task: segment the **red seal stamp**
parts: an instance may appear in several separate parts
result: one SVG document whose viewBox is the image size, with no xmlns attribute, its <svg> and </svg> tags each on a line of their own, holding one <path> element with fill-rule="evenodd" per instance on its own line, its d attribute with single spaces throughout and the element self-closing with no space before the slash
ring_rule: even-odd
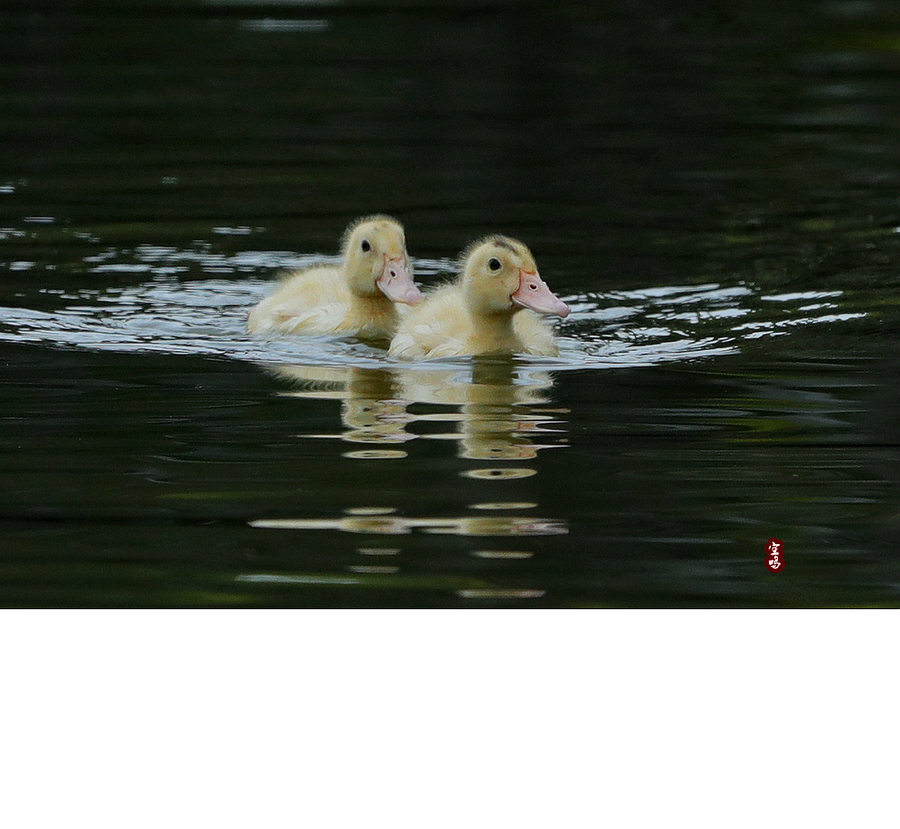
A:
<svg viewBox="0 0 900 829">
<path fill-rule="evenodd" d="M 782 571 L 784 566 L 784 543 L 780 540 L 776 538 L 770 538 L 765 546 L 766 556 L 765 562 L 767 569 L 771 572 L 776 573 Z"/>
</svg>

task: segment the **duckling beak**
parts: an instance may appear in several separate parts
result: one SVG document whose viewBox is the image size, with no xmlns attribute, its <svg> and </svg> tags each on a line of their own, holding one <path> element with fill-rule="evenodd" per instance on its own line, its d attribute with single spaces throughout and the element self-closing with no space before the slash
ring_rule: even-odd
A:
<svg viewBox="0 0 900 829">
<path fill-rule="evenodd" d="M 423 295 L 413 281 L 408 265 L 403 257 L 389 258 L 385 254 L 383 271 L 374 284 L 392 301 L 414 305 L 422 299 Z"/>
<path fill-rule="evenodd" d="M 565 318 L 570 312 L 568 306 L 552 293 L 537 271 L 524 271 L 520 269 L 519 276 L 519 287 L 511 296 L 511 300 L 515 304 L 543 314 L 552 314 Z"/>
</svg>

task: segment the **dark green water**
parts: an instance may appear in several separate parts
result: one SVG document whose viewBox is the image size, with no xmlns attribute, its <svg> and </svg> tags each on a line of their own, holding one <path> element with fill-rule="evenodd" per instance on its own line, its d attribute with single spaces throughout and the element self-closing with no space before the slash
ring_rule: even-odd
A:
<svg viewBox="0 0 900 829">
<path fill-rule="evenodd" d="M 0 13 L 0 451 L 0 604 L 7 606 L 817 607 L 900 604 L 900 390 L 900 11 L 893 2 L 696 2 L 617 0 L 607 3 L 146 2 L 6 3 Z M 453 272 L 456 252 L 470 239 L 495 230 L 526 240 L 550 286 L 574 308 L 560 327 L 561 358 L 404 365 L 363 343 L 317 340 L 254 341 L 243 333 L 244 318 L 282 270 L 333 255 L 348 220 L 378 210 L 403 220 L 422 286 Z M 770 536 L 785 541 L 785 570 L 768 573 L 764 547 Z"/>
</svg>

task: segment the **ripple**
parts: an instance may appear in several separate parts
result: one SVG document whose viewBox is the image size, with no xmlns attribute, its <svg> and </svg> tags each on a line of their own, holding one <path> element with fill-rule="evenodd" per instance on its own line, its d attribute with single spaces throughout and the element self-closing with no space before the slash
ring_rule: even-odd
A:
<svg viewBox="0 0 900 829">
<path fill-rule="evenodd" d="M 265 19 L 242 21 L 242 26 L 250 30 L 272 33 L 317 32 L 324 31 L 329 28 L 330 24 L 328 20 L 323 20 Z"/>
<path fill-rule="evenodd" d="M 497 502 L 495 503 L 486 503 L 472 504 L 469 508 L 480 510 L 518 510 L 536 508 L 539 504 L 531 502 Z"/>
<path fill-rule="evenodd" d="M 438 534 L 470 536 L 546 536 L 568 534 L 568 527 L 566 523 L 557 519 L 509 517 L 504 516 L 444 518 L 407 518 L 396 516 L 382 516 L 362 517 L 349 516 L 338 519 L 258 519 L 248 522 L 251 527 L 259 529 L 282 530 L 336 530 L 341 532 L 392 535 L 405 535 L 417 530 L 431 534 Z"/>
<path fill-rule="evenodd" d="M 462 598 L 475 599 L 529 599 L 542 597 L 546 594 L 546 590 L 532 589 L 465 589 L 456 591 L 458 596 Z"/>
<path fill-rule="evenodd" d="M 386 515 L 395 513 L 397 509 L 390 507 L 358 507 L 354 508 L 348 508 L 343 511 L 348 515 L 364 516 L 381 515 Z"/>
<path fill-rule="evenodd" d="M 254 573 L 235 576 L 235 581 L 247 583 L 290 584 L 324 585 L 328 586 L 337 585 L 355 586 L 360 584 L 360 580 L 349 577 L 339 577 L 327 575 L 303 575 Z"/>
<path fill-rule="evenodd" d="M 533 557 L 534 554 L 531 552 L 518 550 L 476 550 L 470 554 L 475 557 L 487 559 L 525 559 Z"/>
<path fill-rule="evenodd" d="M 483 469 L 468 470 L 461 473 L 463 476 L 483 480 L 507 480 L 525 478 L 530 477 L 536 474 L 536 470 L 532 469 L 489 468 Z"/>
<path fill-rule="evenodd" d="M 323 262 L 337 262 L 337 257 L 272 250 L 216 251 L 210 242 L 198 242 L 188 249 L 146 243 L 124 250 L 109 246 L 83 259 L 89 272 L 117 282 L 105 288 L 66 290 L 33 288 L 33 302 L 23 293 L 23 306 L 0 308 L 0 340 L 94 350 L 209 355 L 273 365 L 346 366 L 381 368 L 402 365 L 410 374 L 471 364 L 465 359 L 404 363 L 389 358 L 384 349 L 360 342 L 329 337 L 251 338 L 245 330 L 247 311 L 270 292 L 277 273 Z M 560 355 L 556 358 L 517 357 L 518 365 L 553 371 L 647 366 L 719 357 L 739 352 L 741 343 L 766 336 L 782 336 L 793 327 L 815 324 L 837 325 L 868 316 L 864 309 L 846 308 L 847 298 L 838 290 L 767 293 L 744 283 L 728 285 L 713 282 L 689 286 L 659 286 L 565 297 L 573 312 L 559 327 Z M 454 262 L 444 259 L 415 259 L 415 270 L 425 283 L 454 270 Z M 222 225 L 211 229 L 218 236 L 250 236 L 265 229 Z M 43 266 L 23 259 L 7 263 L 6 269 L 34 272 Z M 28 224 L 51 224 L 53 216 L 30 216 Z M 0 230 L 6 236 L 27 232 L 11 226 Z M 432 394 L 439 398 L 445 388 L 438 384 Z M 120 283 L 146 276 L 137 285 Z M 57 300 L 56 308 L 46 302 L 48 295 Z M 373 435 L 356 436 L 367 442 Z"/>
<path fill-rule="evenodd" d="M 361 459 L 365 460 L 374 459 L 391 459 L 404 458 L 408 456 L 408 452 L 401 450 L 380 450 L 373 449 L 369 450 L 360 450 L 342 453 L 342 457 L 353 459 Z"/>
</svg>

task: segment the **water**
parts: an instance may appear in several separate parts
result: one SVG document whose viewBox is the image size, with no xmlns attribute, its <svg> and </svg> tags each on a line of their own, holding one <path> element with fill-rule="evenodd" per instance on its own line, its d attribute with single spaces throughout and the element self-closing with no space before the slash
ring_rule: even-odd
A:
<svg viewBox="0 0 900 829">
<path fill-rule="evenodd" d="M 0 334 L 2 417 L 0 604 L 8 606 L 353 606 L 474 607 L 607 606 L 897 606 L 900 596 L 897 403 L 900 170 L 895 102 L 900 91 L 900 13 L 888 2 L 739 3 L 729 10 L 658 0 L 559 4 L 158 2 L 84 4 L 67 12 L 8 3 L 0 14 L 4 168 L 0 169 Z M 550 286 L 570 304 L 558 358 L 401 363 L 373 344 L 325 338 L 252 339 L 243 331 L 246 314 L 284 270 L 334 258 L 339 235 L 350 218 L 377 210 L 400 217 L 423 286 L 452 276 L 457 252 L 470 239 L 495 230 L 526 240 Z M 785 541 L 785 571 L 768 573 L 763 549 L 770 536 Z"/>
</svg>

